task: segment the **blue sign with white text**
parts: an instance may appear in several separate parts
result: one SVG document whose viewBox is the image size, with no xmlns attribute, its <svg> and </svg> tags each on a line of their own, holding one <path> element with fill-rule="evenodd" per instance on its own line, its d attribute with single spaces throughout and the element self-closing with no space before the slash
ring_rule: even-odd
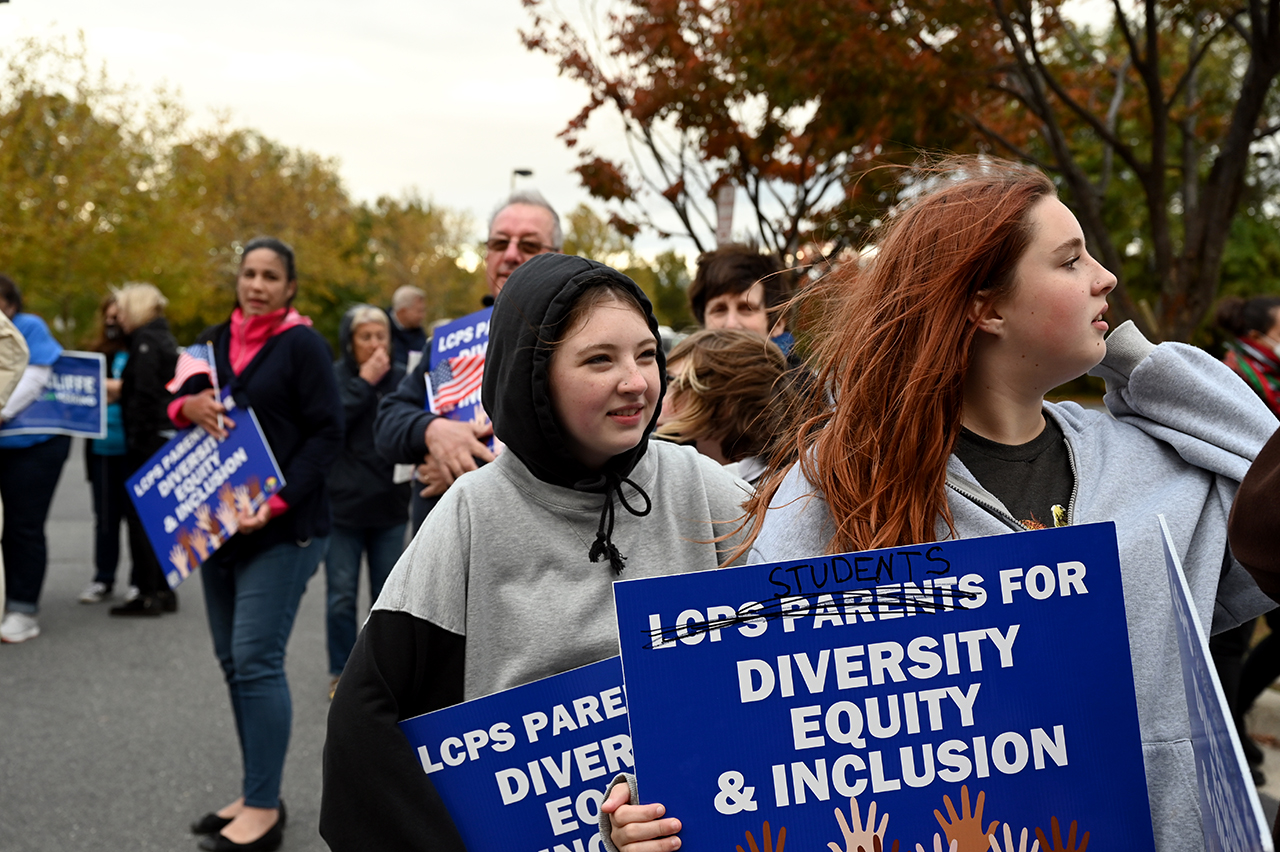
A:
<svg viewBox="0 0 1280 852">
<path fill-rule="evenodd" d="M 489 336 L 489 324 L 492 312 L 490 307 L 437 327 L 433 331 L 426 363 L 427 368 L 425 409 L 450 419 L 481 425 L 488 425 L 489 419 L 481 403 L 481 390 L 484 362 Z M 494 438 L 489 443 L 491 450 L 495 448 Z"/>
<path fill-rule="evenodd" d="M 1110 522 L 614 583 L 621 648 L 641 802 L 660 802 L 682 822 L 682 849 L 755 848 L 768 836 L 795 850 L 900 848 L 985 852 L 993 836 L 997 852 L 1084 847 L 1144 852 L 1154 849 L 1114 525 Z"/>
<path fill-rule="evenodd" d="M 236 427 L 229 430 L 227 439 L 220 441 L 197 425 L 182 430 L 126 481 L 126 489 L 140 517 L 149 540 L 164 570 L 170 587 L 174 588 L 238 531 L 237 512 L 254 512 L 286 483 L 251 408 L 235 415 Z M 236 402 L 225 389 L 221 398 L 229 413 L 236 409 Z"/>
<path fill-rule="evenodd" d="M 52 365 L 51 374 L 37 399 L 0 427 L 0 435 L 53 434 L 98 438 L 105 438 L 107 410 L 105 387 L 106 371 L 105 357 L 102 353 L 65 351 Z"/>
<path fill-rule="evenodd" d="M 1273 846 L 1266 819 L 1250 776 L 1231 713 L 1220 685 L 1207 642 L 1199 629 L 1200 620 L 1165 521 L 1161 516 L 1160 521 L 1164 536 L 1164 549 L 1177 625 L 1177 634 L 1197 768 L 1197 785 L 1206 852 L 1272 852 Z"/>
<path fill-rule="evenodd" d="M 599 850 L 597 821 L 606 783 L 620 771 L 632 771 L 633 765 L 620 661 L 616 657 L 398 723 L 457 826 L 469 852 L 583 852 Z"/>
</svg>

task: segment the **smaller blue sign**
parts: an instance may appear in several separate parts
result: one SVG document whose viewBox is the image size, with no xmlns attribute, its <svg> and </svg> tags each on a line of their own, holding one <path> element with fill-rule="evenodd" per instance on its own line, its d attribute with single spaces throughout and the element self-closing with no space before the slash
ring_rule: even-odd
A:
<svg viewBox="0 0 1280 852">
<path fill-rule="evenodd" d="M 1243 852 L 1247 850 L 1274 852 L 1265 816 L 1249 773 L 1231 713 L 1220 685 L 1207 642 L 1199 628 L 1201 622 L 1164 517 L 1160 516 L 1165 557 L 1175 612 L 1184 686 L 1192 731 L 1192 746 L 1196 755 L 1197 783 L 1206 852 Z"/>
<path fill-rule="evenodd" d="M 106 436 L 107 407 L 105 390 L 106 358 L 102 353 L 66 351 L 52 364 L 51 374 L 38 398 L 0 428 L 0 436 L 34 434 L 57 434 L 101 439 Z"/>
<path fill-rule="evenodd" d="M 236 417 L 236 425 L 222 442 L 197 425 L 182 430 L 130 477 L 125 485 L 171 588 L 175 588 L 238 530 L 237 512 L 254 512 L 286 483 L 251 407 Z M 234 400 L 225 389 L 221 398 L 228 412 L 237 408 Z"/>
<path fill-rule="evenodd" d="M 425 409 L 453 420 L 488 425 L 490 420 L 481 403 L 481 382 L 489 335 L 489 325 L 492 311 L 490 307 L 434 328 L 426 361 L 426 387 Z M 488 441 L 490 449 L 496 449 L 496 438 Z"/>
<path fill-rule="evenodd" d="M 598 811 L 608 782 L 617 772 L 634 770 L 620 660 L 616 657 L 398 723 L 458 828 L 469 852 L 493 852 L 598 849 Z"/>
</svg>

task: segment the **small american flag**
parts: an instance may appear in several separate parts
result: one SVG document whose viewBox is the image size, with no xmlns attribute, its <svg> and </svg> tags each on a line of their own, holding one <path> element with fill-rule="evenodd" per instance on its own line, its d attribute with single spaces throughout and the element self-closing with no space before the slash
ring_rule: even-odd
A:
<svg viewBox="0 0 1280 852">
<path fill-rule="evenodd" d="M 480 389 L 482 382 L 485 356 L 481 354 L 471 354 L 443 359 L 428 374 L 428 390 L 431 395 L 432 409 L 436 414 L 443 414 L 457 407 L 460 402 Z"/>
<path fill-rule="evenodd" d="M 166 389 L 171 393 L 175 392 L 192 376 L 202 374 L 208 375 L 216 382 L 211 365 L 214 356 L 211 343 L 189 345 L 180 353 L 173 379 L 166 384 Z"/>
</svg>

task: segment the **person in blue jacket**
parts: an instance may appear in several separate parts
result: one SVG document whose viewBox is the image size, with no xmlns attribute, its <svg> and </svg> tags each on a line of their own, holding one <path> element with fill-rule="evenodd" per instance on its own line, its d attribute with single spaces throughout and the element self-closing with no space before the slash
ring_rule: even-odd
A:
<svg viewBox="0 0 1280 852">
<path fill-rule="evenodd" d="M 5 612 L 0 624 L 0 642 L 21 643 L 37 637 L 40 632 L 37 617 L 40 596 L 47 568 L 46 521 L 62 468 L 69 453 L 71 439 L 65 435 L 44 434 L 0 435 L 0 498 L 3 502 L 3 535 L 0 546 L 3 550 L 6 589 Z M 0 414 L 0 423 L 10 420 L 37 399 L 63 350 L 40 317 L 23 311 L 22 291 L 11 279 L 0 274 L 0 308 L 24 336 L 30 353 L 28 366 Z"/>
</svg>

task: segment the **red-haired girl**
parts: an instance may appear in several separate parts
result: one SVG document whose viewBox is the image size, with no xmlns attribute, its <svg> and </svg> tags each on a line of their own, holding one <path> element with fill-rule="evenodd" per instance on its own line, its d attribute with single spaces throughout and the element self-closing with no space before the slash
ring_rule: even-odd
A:
<svg viewBox="0 0 1280 852">
<path fill-rule="evenodd" d="M 1208 633 L 1227 629 L 1273 606 L 1227 549 L 1227 516 L 1239 482 L 1277 421 L 1225 366 L 1198 349 L 1178 343 L 1152 344 L 1129 322 L 1105 338 L 1107 298 L 1117 279 L 1088 253 L 1080 226 L 1043 173 L 990 159 L 959 160 L 885 225 L 874 260 L 835 271 L 818 290 L 825 303 L 816 337 L 819 380 L 836 402 L 793 425 L 790 446 L 801 460 L 788 468 L 778 463 L 748 506 L 754 561 L 770 561 L 1068 524 L 1116 521 L 1152 821 L 1159 850 L 1202 850 L 1201 818 L 1171 602 L 1156 513 L 1165 513 Z M 613 841 L 637 852 L 665 852 L 678 847 L 678 820 L 659 818 L 661 805 L 620 806 L 626 795 L 615 787 L 604 809 L 614 813 Z M 1048 391 L 1089 371 L 1107 380 L 1106 412 L 1043 399 Z"/>
</svg>

